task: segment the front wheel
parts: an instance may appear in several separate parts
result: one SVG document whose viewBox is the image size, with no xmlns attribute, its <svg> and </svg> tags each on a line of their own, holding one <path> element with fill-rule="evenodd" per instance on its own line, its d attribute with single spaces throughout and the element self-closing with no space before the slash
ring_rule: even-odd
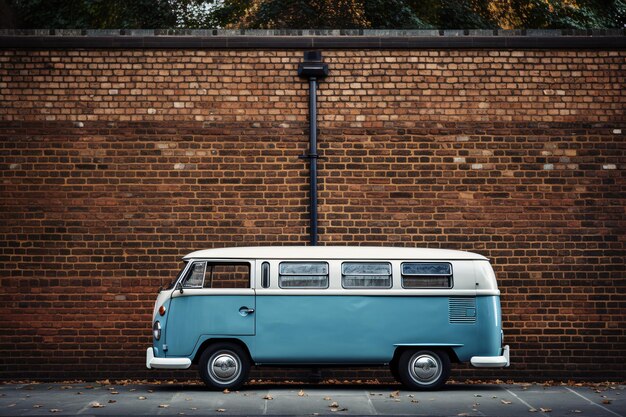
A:
<svg viewBox="0 0 626 417">
<path fill-rule="evenodd" d="M 446 352 L 439 350 L 407 350 L 400 355 L 397 366 L 397 371 L 400 381 L 410 389 L 417 390 L 435 390 L 440 388 L 444 385 L 450 374 L 450 359 Z"/>
<path fill-rule="evenodd" d="M 203 352 L 199 360 L 199 370 L 200 376 L 209 389 L 214 390 L 237 389 L 243 385 L 247 379 L 250 368 L 250 360 L 246 352 L 239 345 L 228 343 L 219 343 L 210 346 Z"/>
</svg>

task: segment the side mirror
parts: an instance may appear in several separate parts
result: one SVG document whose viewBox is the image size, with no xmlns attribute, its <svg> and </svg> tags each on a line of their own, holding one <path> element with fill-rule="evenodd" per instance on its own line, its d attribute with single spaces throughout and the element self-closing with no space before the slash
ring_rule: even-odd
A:
<svg viewBox="0 0 626 417">
<path fill-rule="evenodd" d="M 176 286 L 176 289 L 180 291 L 181 294 L 183 294 L 184 290 L 183 291 L 183 286 L 182 282 L 179 281 Z"/>
</svg>

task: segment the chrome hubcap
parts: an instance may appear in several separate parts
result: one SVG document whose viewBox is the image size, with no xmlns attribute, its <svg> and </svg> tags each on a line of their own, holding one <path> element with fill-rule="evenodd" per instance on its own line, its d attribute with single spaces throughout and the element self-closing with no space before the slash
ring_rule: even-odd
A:
<svg viewBox="0 0 626 417">
<path fill-rule="evenodd" d="M 209 373 L 213 379 L 221 383 L 227 383 L 238 378 L 241 370 L 240 362 L 238 357 L 230 352 L 216 352 L 211 358 L 208 364 L 208 368 Z"/>
<path fill-rule="evenodd" d="M 435 381 L 440 377 L 442 372 L 441 365 L 439 358 L 433 355 L 425 353 L 416 353 L 411 359 L 409 363 L 409 372 L 413 380 L 419 384 L 428 384 Z"/>
</svg>

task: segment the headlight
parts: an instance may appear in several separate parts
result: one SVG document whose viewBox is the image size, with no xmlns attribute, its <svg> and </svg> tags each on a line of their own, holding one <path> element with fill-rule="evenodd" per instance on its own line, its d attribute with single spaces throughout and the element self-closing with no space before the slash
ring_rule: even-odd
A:
<svg viewBox="0 0 626 417">
<path fill-rule="evenodd" d="M 159 340 L 161 336 L 161 326 L 159 321 L 155 321 L 154 325 L 153 326 L 153 335 L 156 340 Z"/>
</svg>

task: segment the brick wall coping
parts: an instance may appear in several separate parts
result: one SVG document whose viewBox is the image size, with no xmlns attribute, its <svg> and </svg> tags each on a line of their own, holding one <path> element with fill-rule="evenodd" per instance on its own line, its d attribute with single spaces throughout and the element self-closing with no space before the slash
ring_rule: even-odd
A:
<svg viewBox="0 0 626 417">
<path fill-rule="evenodd" d="M 178 29 L 173 30 L 163 29 L 82 30 L 78 29 L 0 29 L 0 49 L 162 49 L 366 49 L 486 49 L 600 49 L 611 50 L 626 49 L 626 29 L 562 30 L 375 30 L 239 30 L 209 29 L 196 30 Z"/>
</svg>

